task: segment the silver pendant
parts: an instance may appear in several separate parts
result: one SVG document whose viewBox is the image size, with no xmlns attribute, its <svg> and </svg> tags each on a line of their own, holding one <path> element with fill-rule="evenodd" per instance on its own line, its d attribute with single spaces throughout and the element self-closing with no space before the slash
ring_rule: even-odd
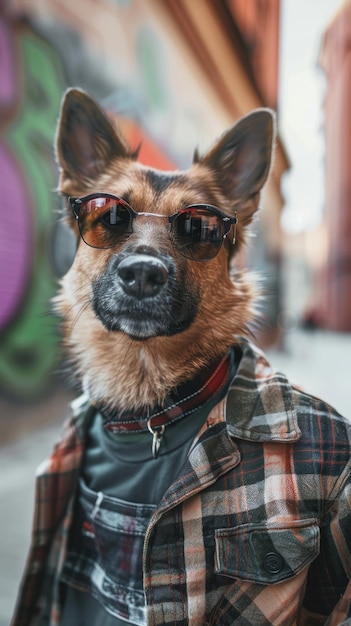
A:
<svg viewBox="0 0 351 626">
<path fill-rule="evenodd" d="M 152 417 L 147 420 L 147 425 L 149 432 L 153 435 L 152 446 L 152 455 L 155 460 L 158 456 L 158 454 L 161 443 L 165 429 L 165 425 L 163 425 L 157 428 L 158 429 L 153 429 L 151 426 L 151 421 Z"/>
</svg>

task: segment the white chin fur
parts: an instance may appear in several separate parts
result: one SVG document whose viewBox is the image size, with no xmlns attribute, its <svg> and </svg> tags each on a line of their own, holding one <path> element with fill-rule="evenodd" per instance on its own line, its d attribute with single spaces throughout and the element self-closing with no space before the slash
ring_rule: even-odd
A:
<svg viewBox="0 0 351 626">
<path fill-rule="evenodd" d="M 146 322 L 141 325 L 130 320 L 127 320 L 120 323 L 120 331 L 134 338 L 146 339 L 155 336 L 156 332 L 154 327 L 152 323 L 148 323 Z"/>
</svg>

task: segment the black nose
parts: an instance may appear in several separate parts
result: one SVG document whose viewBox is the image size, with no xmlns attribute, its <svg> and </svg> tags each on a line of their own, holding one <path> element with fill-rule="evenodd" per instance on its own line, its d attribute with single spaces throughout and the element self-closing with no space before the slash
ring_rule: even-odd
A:
<svg viewBox="0 0 351 626">
<path fill-rule="evenodd" d="M 127 294 L 132 296 L 141 300 L 145 298 L 156 296 L 168 280 L 168 270 L 166 265 L 158 258 L 144 254 L 131 254 L 120 262 L 117 270 L 120 283 Z"/>
</svg>

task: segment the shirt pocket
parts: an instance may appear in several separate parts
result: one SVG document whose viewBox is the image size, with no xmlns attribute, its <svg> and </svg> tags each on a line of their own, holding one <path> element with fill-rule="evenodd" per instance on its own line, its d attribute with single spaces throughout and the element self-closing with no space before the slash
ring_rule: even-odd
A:
<svg viewBox="0 0 351 626">
<path fill-rule="evenodd" d="M 295 576 L 315 559 L 319 553 L 320 535 L 319 527 L 315 519 L 308 519 L 277 522 L 268 522 L 260 524 L 246 524 L 241 526 L 225 529 L 216 529 L 215 534 L 215 570 L 217 574 L 261 584 L 273 584 Z"/>
</svg>

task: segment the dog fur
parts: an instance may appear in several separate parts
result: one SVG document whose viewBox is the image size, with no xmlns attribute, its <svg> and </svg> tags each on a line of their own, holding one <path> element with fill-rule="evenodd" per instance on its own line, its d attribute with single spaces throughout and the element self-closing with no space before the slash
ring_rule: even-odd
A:
<svg viewBox="0 0 351 626">
<path fill-rule="evenodd" d="M 202 156 L 195 152 L 193 164 L 187 171 L 162 172 L 145 166 L 137 161 L 137 152 L 130 149 L 122 135 L 93 100 L 81 90 L 71 89 L 66 93 L 62 106 L 57 135 L 57 157 L 60 168 L 59 192 L 65 197 L 85 195 L 96 192 L 107 192 L 123 198 L 137 211 L 169 216 L 188 204 L 207 203 L 216 206 L 229 215 L 237 211 L 238 221 L 235 245 L 228 234 L 217 257 L 207 262 L 192 261 L 181 256 L 173 246 L 168 231 L 168 221 L 143 216 L 134 222 L 132 235 L 117 248 L 105 250 L 89 247 L 80 238 L 74 218 L 67 212 L 66 219 L 77 234 L 77 250 L 72 267 L 63 279 L 55 307 L 63 319 L 63 336 L 76 372 L 85 383 L 93 400 L 119 411 L 161 405 L 168 393 L 182 382 L 192 378 L 200 368 L 213 359 L 223 356 L 239 335 L 247 335 L 247 329 L 254 316 L 254 289 L 245 274 L 233 270 L 233 258 L 243 246 L 247 228 L 259 207 L 260 193 L 269 173 L 274 139 L 274 116 L 269 109 L 259 109 L 243 118 L 231 128 Z M 117 278 L 118 264 L 130 254 L 141 254 L 161 260 L 169 272 L 166 283 L 155 297 L 137 299 L 125 293 Z"/>
</svg>

